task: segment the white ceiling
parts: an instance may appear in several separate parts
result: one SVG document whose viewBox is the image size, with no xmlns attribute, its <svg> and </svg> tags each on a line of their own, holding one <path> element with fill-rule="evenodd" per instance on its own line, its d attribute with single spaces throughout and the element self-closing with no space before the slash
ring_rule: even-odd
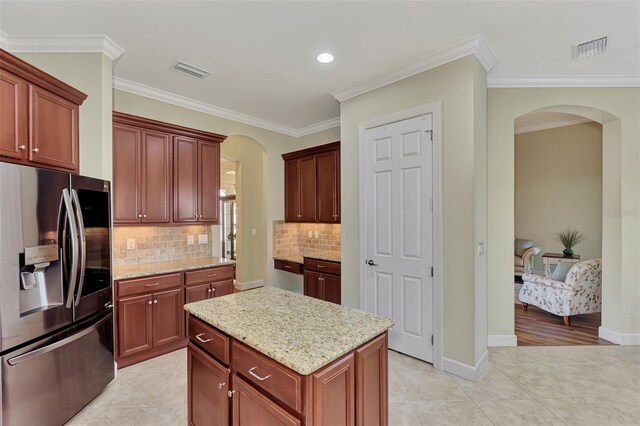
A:
<svg viewBox="0 0 640 426">
<path fill-rule="evenodd" d="M 294 129 L 304 128 L 339 116 L 339 105 L 331 93 L 393 72 L 433 52 L 478 34 L 484 34 L 498 61 L 490 75 L 495 77 L 528 76 L 640 76 L 640 2 L 580 1 L 520 1 L 330 2 L 310 1 L 292 2 L 128 1 L 40 2 L 3 0 L 0 4 L 0 29 L 9 35 L 107 35 L 125 50 L 115 69 L 115 76 Z M 602 36 L 610 35 L 609 51 L 604 55 L 580 61 L 572 60 L 571 45 Z M 199 81 L 168 70 L 179 59 L 213 72 L 207 79 Z M 324 51 L 332 52 L 336 58 L 333 64 L 318 64 L 314 56 Z"/>
</svg>

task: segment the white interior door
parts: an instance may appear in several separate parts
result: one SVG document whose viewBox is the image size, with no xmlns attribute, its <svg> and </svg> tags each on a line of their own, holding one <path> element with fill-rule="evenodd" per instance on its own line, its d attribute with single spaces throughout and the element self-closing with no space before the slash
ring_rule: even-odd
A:
<svg viewBox="0 0 640 426">
<path fill-rule="evenodd" d="M 396 323 L 389 335 L 389 348 L 429 362 L 433 362 L 433 284 L 432 271 L 433 207 L 432 203 L 433 177 L 432 154 L 432 114 L 421 116 L 366 130 L 364 140 L 366 244 L 365 311 L 393 318 Z"/>
</svg>

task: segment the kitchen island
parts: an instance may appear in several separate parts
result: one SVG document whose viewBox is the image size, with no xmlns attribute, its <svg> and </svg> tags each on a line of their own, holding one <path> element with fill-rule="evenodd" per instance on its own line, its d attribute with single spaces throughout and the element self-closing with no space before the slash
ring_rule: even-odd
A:
<svg viewBox="0 0 640 426">
<path fill-rule="evenodd" d="M 216 424 L 248 425 L 259 424 L 309 425 L 386 425 L 388 420 L 387 347 L 387 330 L 395 324 L 389 319 L 271 287 L 258 289 L 184 305 L 188 315 L 188 421 L 189 425 Z"/>
</svg>

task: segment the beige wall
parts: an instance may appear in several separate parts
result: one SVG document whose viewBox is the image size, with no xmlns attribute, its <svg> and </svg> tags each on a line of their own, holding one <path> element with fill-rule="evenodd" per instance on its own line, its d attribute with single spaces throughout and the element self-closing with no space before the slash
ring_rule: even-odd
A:
<svg viewBox="0 0 640 426">
<path fill-rule="evenodd" d="M 262 203 L 245 203 L 248 213 L 240 212 L 239 215 L 244 222 L 256 228 L 256 235 L 246 235 L 242 236 L 243 245 L 238 247 L 247 257 L 246 263 L 238 257 L 239 280 L 243 282 L 264 278 L 271 286 L 290 287 L 289 281 L 298 279 L 290 274 L 283 275 L 274 270 L 272 256 L 272 224 L 274 220 L 281 220 L 284 216 L 284 164 L 280 154 L 339 140 L 339 128 L 331 129 L 300 138 L 296 138 L 151 99 L 115 89 L 113 110 L 230 136 L 227 142 L 223 143 L 221 151 L 223 155 L 239 160 L 241 155 L 248 163 L 255 165 L 262 164 L 262 173 L 255 167 L 244 168 L 240 165 L 239 181 L 245 176 L 244 182 L 238 184 L 249 189 L 249 195 L 262 191 Z M 256 149 L 254 143 L 260 145 L 262 149 Z M 251 152 L 243 152 L 246 147 Z"/>
<path fill-rule="evenodd" d="M 568 112 L 585 116 L 603 124 L 603 235 L 602 248 L 603 270 L 603 303 L 602 326 L 617 333 L 640 334 L 640 288 L 637 278 L 640 274 L 640 158 L 640 129 L 637 121 L 640 116 L 640 88 L 532 88 L 528 89 L 488 89 L 487 108 L 489 214 L 488 291 L 489 335 L 514 335 L 513 275 L 514 197 L 514 119 L 524 114 L 549 107 L 558 112 Z"/>
<path fill-rule="evenodd" d="M 573 250 L 584 260 L 602 257 L 602 125 L 595 122 L 581 124 L 525 133 L 515 135 L 515 237 L 531 239 L 543 250 L 535 259 L 535 271 L 542 271 L 543 267 L 541 254 L 545 252 L 561 252 L 564 248 L 556 238 L 555 233 L 571 227 L 583 232 L 587 238 Z"/>
<path fill-rule="evenodd" d="M 486 197 L 481 186 L 475 187 L 474 178 L 483 176 L 483 148 L 475 146 L 484 144 L 484 90 L 486 77 L 474 57 L 469 56 L 348 100 L 341 104 L 342 218 L 342 304 L 359 307 L 359 266 L 362 260 L 359 253 L 359 123 L 436 101 L 442 101 L 443 193 L 443 243 L 444 247 L 443 266 L 443 320 L 444 356 L 468 365 L 475 365 L 480 347 L 486 349 L 486 332 L 482 335 L 483 325 L 476 326 L 476 322 L 486 322 L 485 307 L 475 305 L 476 296 L 482 298 L 484 278 L 476 279 L 475 239 L 483 237 L 486 221 L 483 217 L 482 199 Z M 478 202 L 473 198 L 478 195 Z"/>
<path fill-rule="evenodd" d="M 113 61 L 101 53 L 74 54 L 44 53 L 17 53 L 18 57 L 83 92 L 88 96 L 80 108 L 79 119 L 80 163 L 80 174 L 111 180 L 111 156 L 112 146 L 111 142 L 112 116 L 112 73 Z"/>
</svg>

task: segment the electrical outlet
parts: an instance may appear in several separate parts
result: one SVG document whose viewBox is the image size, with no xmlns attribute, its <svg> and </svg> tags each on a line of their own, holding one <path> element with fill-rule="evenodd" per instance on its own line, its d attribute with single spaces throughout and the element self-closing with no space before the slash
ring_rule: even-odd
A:
<svg viewBox="0 0 640 426">
<path fill-rule="evenodd" d="M 484 244 L 485 243 L 481 242 L 478 244 L 477 253 L 478 251 L 478 256 L 483 256 L 484 254 Z"/>
<path fill-rule="evenodd" d="M 189 245 L 193 245 L 194 243 L 194 236 L 192 235 L 188 235 L 187 240 L 187 244 Z"/>
<path fill-rule="evenodd" d="M 127 241 L 127 250 L 135 250 L 136 246 L 136 243 L 134 238 L 128 238 Z"/>
<path fill-rule="evenodd" d="M 207 244 L 208 242 L 208 235 L 206 234 L 200 234 L 198 237 L 199 244 Z"/>
<path fill-rule="evenodd" d="M 314 231 L 314 238 L 317 239 L 319 238 L 319 233 L 316 229 L 316 231 Z"/>
<path fill-rule="evenodd" d="M 256 228 L 252 228 L 251 233 L 252 231 L 252 235 L 257 235 L 257 231 Z"/>
<path fill-rule="evenodd" d="M 308 231 L 308 238 L 312 238 L 313 236 L 313 235 L 312 231 Z"/>
</svg>

